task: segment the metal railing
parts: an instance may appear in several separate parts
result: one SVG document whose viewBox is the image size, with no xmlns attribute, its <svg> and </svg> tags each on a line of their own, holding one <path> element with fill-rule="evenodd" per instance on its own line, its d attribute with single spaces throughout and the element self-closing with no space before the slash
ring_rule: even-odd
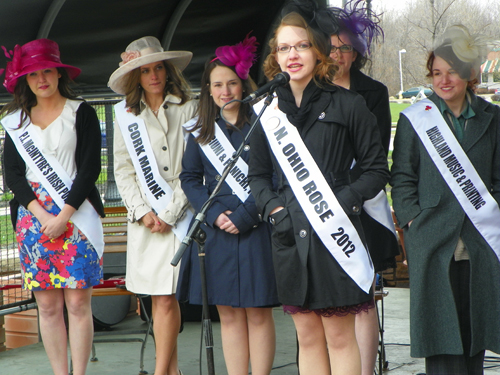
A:
<svg viewBox="0 0 500 375">
<path fill-rule="evenodd" d="M 24 306 L 32 302 L 32 294 L 29 290 L 25 291 L 18 287 L 13 288 L 8 285 L 21 285 L 23 282 L 20 271 L 20 264 L 16 239 L 10 217 L 9 201 L 13 196 L 4 182 L 3 161 L 0 166 L 0 313 L 18 306 Z M 116 186 L 113 168 L 113 131 L 114 115 L 113 106 L 121 99 L 107 99 L 105 100 L 86 100 L 89 104 L 93 106 L 97 113 L 100 122 L 102 139 L 101 154 L 101 173 L 97 182 L 97 186 L 106 206 L 116 206 L 121 205 L 121 199 Z M 4 131 L 0 126 L 0 150 L 3 155 Z"/>
</svg>

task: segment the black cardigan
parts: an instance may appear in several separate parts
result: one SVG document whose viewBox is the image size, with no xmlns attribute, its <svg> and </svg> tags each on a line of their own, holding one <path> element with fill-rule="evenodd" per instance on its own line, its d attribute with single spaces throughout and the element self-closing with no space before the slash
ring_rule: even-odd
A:
<svg viewBox="0 0 500 375">
<path fill-rule="evenodd" d="M 95 110 L 88 104 L 84 102 L 77 109 L 75 128 L 76 128 L 77 142 L 75 153 L 75 159 L 77 170 L 77 174 L 65 203 L 78 209 L 87 197 L 100 216 L 104 218 L 104 210 L 100 195 L 95 184 L 101 170 L 100 152 L 101 148 L 101 138 L 99 122 Z M 26 164 L 18 152 L 10 136 L 6 133 L 3 156 L 4 160 L 5 178 L 7 185 L 14 194 L 14 199 L 10 202 L 12 223 L 15 229 L 19 204 L 25 207 L 36 197 L 31 187 L 26 180 Z"/>
</svg>

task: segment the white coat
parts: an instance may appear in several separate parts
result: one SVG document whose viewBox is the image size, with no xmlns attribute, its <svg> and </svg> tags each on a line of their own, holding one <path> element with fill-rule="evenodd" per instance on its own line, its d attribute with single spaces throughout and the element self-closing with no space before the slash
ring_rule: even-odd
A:
<svg viewBox="0 0 500 375">
<path fill-rule="evenodd" d="M 126 281 L 127 289 L 135 293 L 155 295 L 167 295 L 174 294 L 176 290 L 179 268 L 169 265 L 179 246 L 180 242 L 173 232 L 163 233 L 151 233 L 149 229 L 138 221 L 146 214 L 151 211 L 151 207 L 137 177 L 132 161 L 126 148 L 120 128 L 115 119 L 114 138 L 114 168 L 116 181 L 119 192 L 128 211 L 128 228 Z M 182 125 L 194 116 L 198 105 L 197 101 L 189 101 L 183 105 L 179 105 L 181 99 L 172 95 L 167 95 L 157 118 L 143 100 L 141 104 L 142 111 L 138 117 L 144 120 L 160 174 L 170 186 L 173 191 L 172 199 L 164 209 L 156 214 L 169 225 L 174 225 L 183 215 L 189 204 L 187 199 L 180 186 L 179 175 L 182 168 L 181 163 L 185 145 L 184 135 Z"/>
</svg>

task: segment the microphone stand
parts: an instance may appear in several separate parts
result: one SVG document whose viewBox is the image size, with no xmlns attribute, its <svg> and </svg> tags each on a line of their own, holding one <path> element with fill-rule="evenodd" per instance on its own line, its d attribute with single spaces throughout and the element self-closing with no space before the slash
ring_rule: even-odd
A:
<svg viewBox="0 0 500 375">
<path fill-rule="evenodd" d="M 215 375 L 213 352 L 213 341 L 212 324 L 209 311 L 205 262 L 205 254 L 204 247 L 206 239 L 206 234 L 201 225 L 205 219 L 207 210 L 214 199 L 219 192 L 230 171 L 235 165 L 242 153 L 245 145 L 255 129 L 257 124 L 267 107 L 271 104 L 275 87 L 272 87 L 269 92 L 264 102 L 264 106 L 251 126 L 249 132 L 245 137 L 239 148 L 232 156 L 224 170 L 221 177 L 212 193 L 208 199 L 203 205 L 200 211 L 195 217 L 194 221 L 191 225 L 178 250 L 171 261 L 172 266 L 177 266 L 187 248 L 193 240 L 198 244 L 198 256 L 200 263 L 200 273 L 203 309 L 202 315 L 205 344 L 207 358 L 208 374 Z M 225 106 L 239 100 L 232 100 L 226 104 L 221 109 L 221 113 Z"/>
</svg>

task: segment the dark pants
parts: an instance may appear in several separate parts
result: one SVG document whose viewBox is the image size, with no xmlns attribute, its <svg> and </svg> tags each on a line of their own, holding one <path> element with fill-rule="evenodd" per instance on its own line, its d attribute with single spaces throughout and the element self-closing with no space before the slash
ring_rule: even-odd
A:
<svg viewBox="0 0 500 375">
<path fill-rule="evenodd" d="M 485 351 L 481 351 L 470 358 L 471 336 L 470 309 L 470 265 L 469 261 L 458 261 L 452 260 L 450 266 L 450 279 L 453 292 L 460 325 L 460 330 L 464 355 L 437 355 L 426 358 L 426 375 L 482 375 Z"/>
</svg>

